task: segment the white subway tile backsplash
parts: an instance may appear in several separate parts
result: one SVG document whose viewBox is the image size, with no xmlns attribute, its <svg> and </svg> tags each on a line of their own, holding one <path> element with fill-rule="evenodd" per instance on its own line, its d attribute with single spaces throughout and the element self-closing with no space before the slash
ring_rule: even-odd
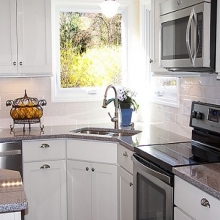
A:
<svg viewBox="0 0 220 220">
<path fill-rule="evenodd" d="M 212 75 L 206 77 L 188 78 L 180 78 L 180 92 L 179 96 L 180 100 L 180 107 L 178 108 L 166 107 L 162 105 L 158 105 L 151 104 L 151 110 L 154 114 L 151 113 L 151 122 L 157 122 L 160 127 L 169 129 L 171 131 L 180 135 L 187 136 L 185 137 L 191 138 L 191 132 L 192 128 L 189 127 L 189 123 L 190 117 L 184 114 L 185 100 L 198 101 L 211 103 L 216 104 L 220 104 L 220 81 L 216 81 L 216 76 Z M 175 117 L 175 121 L 170 119 Z M 169 120 L 167 118 L 168 116 L 170 117 Z M 168 112 L 171 114 L 169 115 Z"/>
</svg>

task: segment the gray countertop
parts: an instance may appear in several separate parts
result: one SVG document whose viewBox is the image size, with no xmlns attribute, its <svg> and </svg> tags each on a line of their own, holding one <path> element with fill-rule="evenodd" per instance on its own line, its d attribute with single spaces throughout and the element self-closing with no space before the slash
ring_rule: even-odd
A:
<svg viewBox="0 0 220 220">
<path fill-rule="evenodd" d="M 27 208 L 27 202 L 26 197 L 23 186 L 21 177 L 19 172 L 17 171 L 8 170 L 4 169 L 0 169 L 0 213 L 6 212 L 19 211 L 23 210 Z"/>
<path fill-rule="evenodd" d="M 191 141 L 187 138 L 170 132 L 159 128 L 155 125 L 136 123 L 135 126 L 135 130 L 140 130 L 141 132 L 136 135 L 130 136 L 111 137 L 102 135 L 81 134 L 70 132 L 73 130 L 81 128 L 88 127 L 84 125 L 60 126 L 49 126 L 44 128 L 43 132 L 41 132 L 39 127 L 34 127 L 29 130 L 27 129 L 24 133 L 22 128 L 15 128 L 13 132 L 10 131 L 10 129 L 0 129 L 0 142 L 7 142 L 19 140 L 45 139 L 58 138 L 71 138 L 96 140 L 107 141 L 111 141 L 118 142 L 125 147 L 133 151 L 134 146 L 140 145 L 159 144 L 179 142 L 186 142 Z M 98 127 L 103 129 L 106 128 L 112 128 L 113 125 L 111 123 L 111 127 L 108 125 L 102 125 L 94 125 L 90 127 Z"/>
<path fill-rule="evenodd" d="M 173 168 L 173 171 L 175 175 L 179 176 L 179 177 L 195 186 L 211 195 L 216 198 L 220 200 L 220 163 L 215 163 L 211 164 L 197 165 Z"/>
</svg>

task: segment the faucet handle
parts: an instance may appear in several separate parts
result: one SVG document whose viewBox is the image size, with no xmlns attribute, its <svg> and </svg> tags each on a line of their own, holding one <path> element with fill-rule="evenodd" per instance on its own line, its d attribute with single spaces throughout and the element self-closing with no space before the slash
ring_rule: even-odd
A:
<svg viewBox="0 0 220 220">
<path fill-rule="evenodd" d="M 114 122 L 118 121 L 118 118 L 116 117 L 112 117 L 109 111 L 108 114 L 110 117 L 112 122 Z"/>
</svg>

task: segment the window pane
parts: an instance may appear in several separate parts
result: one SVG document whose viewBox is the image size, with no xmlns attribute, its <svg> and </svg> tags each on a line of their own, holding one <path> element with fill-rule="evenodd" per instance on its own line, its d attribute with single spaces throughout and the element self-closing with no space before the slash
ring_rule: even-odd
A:
<svg viewBox="0 0 220 220">
<path fill-rule="evenodd" d="M 120 85 L 122 81 L 122 56 L 121 33 L 121 15 L 119 14 L 110 19 L 105 18 L 102 14 L 98 13 L 61 12 L 60 13 L 60 88 L 71 88 L 94 87 L 98 87 L 105 86 L 109 84 Z"/>
</svg>

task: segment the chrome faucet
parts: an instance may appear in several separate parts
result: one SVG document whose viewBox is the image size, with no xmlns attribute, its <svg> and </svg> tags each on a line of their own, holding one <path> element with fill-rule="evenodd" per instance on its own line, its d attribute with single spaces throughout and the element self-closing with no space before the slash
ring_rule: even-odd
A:
<svg viewBox="0 0 220 220">
<path fill-rule="evenodd" d="M 115 107 L 115 111 L 114 116 L 113 118 L 109 112 L 108 113 L 109 117 L 110 116 L 112 122 L 114 122 L 114 129 L 118 129 L 118 98 L 116 89 L 113 85 L 109 85 L 106 89 L 104 96 L 103 103 L 102 107 L 105 108 L 107 107 L 107 93 L 110 88 L 112 88 L 114 90 L 115 96 L 115 103 L 114 101 Z"/>
</svg>

